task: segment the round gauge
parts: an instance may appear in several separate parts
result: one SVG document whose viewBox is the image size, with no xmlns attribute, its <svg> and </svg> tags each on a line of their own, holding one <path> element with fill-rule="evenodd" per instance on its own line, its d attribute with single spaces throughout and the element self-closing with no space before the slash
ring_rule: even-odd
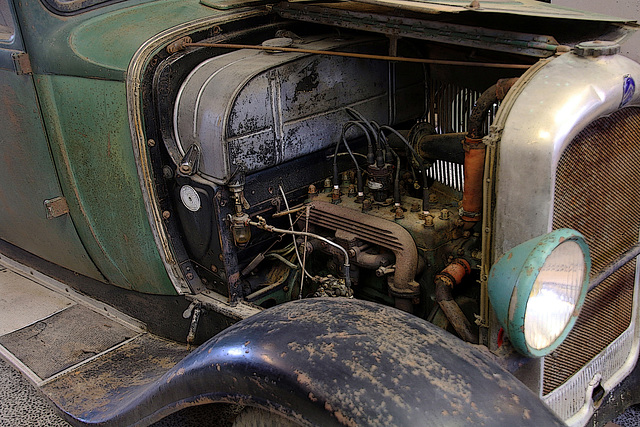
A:
<svg viewBox="0 0 640 427">
<path fill-rule="evenodd" d="M 185 207 L 191 211 L 195 212 L 199 210 L 201 206 L 200 198 L 196 190 L 192 187 L 188 185 L 183 185 L 180 190 L 180 197 Z"/>
</svg>

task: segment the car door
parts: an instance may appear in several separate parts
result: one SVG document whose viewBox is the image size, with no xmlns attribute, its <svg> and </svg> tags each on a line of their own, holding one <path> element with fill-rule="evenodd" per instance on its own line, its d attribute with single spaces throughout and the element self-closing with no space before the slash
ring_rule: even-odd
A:
<svg viewBox="0 0 640 427">
<path fill-rule="evenodd" d="M 55 167 L 50 153 L 46 131 L 41 117 L 37 94 L 34 87 L 29 58 L 26 52 L 10 0 L 0 0 L 0 124 L 0 213 L 0 239 L 47 260 L 96 279 L 104 280 L 87 254 L 77 234 L 60 187 Z"/>
</svg>

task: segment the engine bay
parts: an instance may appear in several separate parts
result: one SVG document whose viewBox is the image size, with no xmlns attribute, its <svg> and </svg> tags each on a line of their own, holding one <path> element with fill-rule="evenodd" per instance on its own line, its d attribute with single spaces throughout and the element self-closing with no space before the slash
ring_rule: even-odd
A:
<svg viewBox="0 0 640 427">
<path fill-rule="evenodd" d="M 227 297 L 230 302 L 243 301 L 265 308 L 296 299 L 322 297 L 357 298 L 394 306 L 446 328 L 471 342 L 478 342 L 477 316 L 480 301 L 481 225 L 484 145 L 480 143 L 494 112 L 514 79 L 492 86 L 498 79 L 517 77 L 532 59 L 522 57 L 514 68 L 477 70 L 468 67 L 401 60 L 434 57 L 456 61 L 473 54 L 495 61 L 513 60 L 513 55 L 471 51 L 375 34 L 286 21 L 278 23 L 264 23 L 253 30 L 217 30 L 219 34 L 194 42 L 188 37 L 167 48 L 168 56 L 156 67 L 153 83 L 164 153 L 156 163 L 166 222 L 184 275 L 193 293 L 212 291 Z M 488 87 L 490 96 L 474 111 L 474 104 Z"/>
</svg>

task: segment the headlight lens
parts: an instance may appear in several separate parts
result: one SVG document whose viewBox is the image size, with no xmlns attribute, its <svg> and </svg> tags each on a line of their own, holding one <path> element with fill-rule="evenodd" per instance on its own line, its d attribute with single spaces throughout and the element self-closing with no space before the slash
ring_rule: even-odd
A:
<svg viewBox="0 0 640 427">
<path fill-rule="evenodd" d="M 489 298 L 498 318 L 516 349 L 529 357 L 541 357 L 553 351 L 564 339 L 571 329 L 582 306 L 588 286 L 588 275 L 590 267 L 590 260 L 588 247 L 582 235 L 574 230 L 560 229 L 521 244 L 509 251 L 492 267 L 488 283 Z"/>
<path fill-rule="evenodd" d="M 560 336 L 566 327 L 579 301 L 586 272 L 584 271 L 586 266 L 582 249 L 574 240 L 562 243 L 553 250 L 541 268 L 531 290 L 525 313 L 524 326 L 525 340 L 530 347 L 540 350 L 549 346 Z"/>
</svg>

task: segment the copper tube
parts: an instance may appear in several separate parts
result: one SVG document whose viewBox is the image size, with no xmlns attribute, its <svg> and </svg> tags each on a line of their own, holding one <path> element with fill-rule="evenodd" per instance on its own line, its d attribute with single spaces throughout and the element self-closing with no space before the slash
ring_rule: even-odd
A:
<svg viewBox="0 0 640 427">
<path fill-rule="evenodd" d="M 485 154 L 486 148 L 481 139 L 472 139 L 466 137 L 463 145 L 465 150 L 464 173 L 464 188 L 462 204 L 462 214 L 461 218 L 465 221 L 474 222 L 480 221 L 481 217 L 483 196 L 483 181 Z"/>
<path fill-rule="evenodd" d="M 464 186 L 462 206 L 462 219 L 470 223 L 480 222 L 482 213 L 484 168 L 486 148 L 482 140 L 483 134 L 482 127 L 488 112 L 497 101 L 504 99 L 509 90 L 516 82 L 518 78 L 500 80 L 484 92 L 477 101 L 470 116 L 467 135 L 463 143 L 465 153 L 464 174 Z"/>
<path fill-rule="evenodd" d="M 520 64 L 489 63 L 462 61 L 415 58 L 365 54 L 331 51 L 315 50 L 309 49 L 252 45 L 220 43 L 185 43 L 181 46 L 188 47 L 213 47 L 229 49 L 248 49 L 278 52 L 286 52 L 303 53 L 333 56 L 390 61 L 420 63 L 446 65 L 469 66 L 491 68 L 518 69 L 528 69 L 532 65 Z"/>
</svg>

